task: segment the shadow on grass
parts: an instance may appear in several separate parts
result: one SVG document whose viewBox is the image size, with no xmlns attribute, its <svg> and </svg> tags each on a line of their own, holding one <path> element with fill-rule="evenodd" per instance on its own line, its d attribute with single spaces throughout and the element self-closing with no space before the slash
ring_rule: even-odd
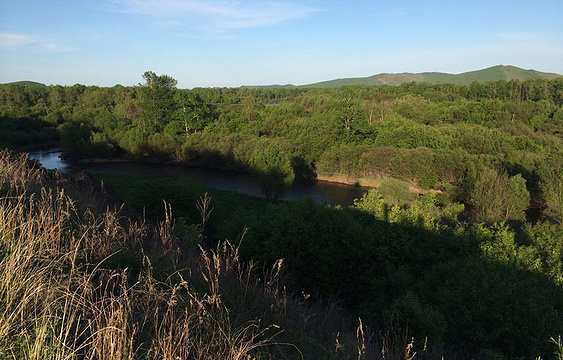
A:
<svg viewBox="0 0 563 360">
<path fill-rule="evenodd" d="M 502 225 L 486 227 L 477 224 L 455 227 L 436 224 L 431 227 L 425 226 L 422 217 L 406 218 L 395 222 L 378 220 L 372 215 L 353 208 L 335 208 L 319 205 L 310 199 L 298 202 L 268 203 L 264 200 L 230 192 L 210 190 L 213 210 L 205 235 L 208 247 L 224 239 L 238 241 L 244 232 L 240 248 L 241 258 L 269 266 L 282 257 L 289 275 L 290 292 L 308 294 L 319 301 L 336 297 L 342 301 L 348 311 L 391 336 L 405 339 L 416 338 L 421 349 L 425 340 L 432 346 L 444 348 L 446 353 L 464 358 L 483 358 L 497 355 L 523 357 L 547 356 L 552 352 L 549 339 L 563 333 L 563 290 L 549 273 L 555 269 L 537 268 L 545 255 L 536 241 L 536 246 L 518 244 L 515 233 Z M 106 184 L 120 193 L 124 200 L 138 207 L 144 207 L 149 216 L 162 214 L 163 198 L 171 205 L 175 216 L 187 219 L 188 223 L 198 223 L 199 215 L 195 203 L 207 189 L 195 183 L 100 174 Z M 553 230 L 550 240 L 563 248 L 561 231 Z M 527 237 L 539 237 L 529 227 Z"/>
</svg>

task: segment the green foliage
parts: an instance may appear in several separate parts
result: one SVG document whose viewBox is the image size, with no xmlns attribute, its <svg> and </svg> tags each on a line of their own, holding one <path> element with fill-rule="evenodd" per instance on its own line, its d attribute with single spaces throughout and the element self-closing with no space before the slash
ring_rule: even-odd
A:
<svg viewBox="0 0 563 360">
<path fill-rule="evenodd" d="M 21 118 L 16 118 L 9 116 L 0 116 L 0 147 L 18 148 L 53 141 L 59 140 L 59 135 L 55 127 L 51 124 L 45 122 L 38 118 L 31 118 L 27 117 Z"/>
<path fill-rule="evenodd" d="M 522 240 L 524 243 L 518 261 L 523 267 L 532 271 L 547 275 L 552 281 L 560 286 L 563 285 L 563 227 L 544 223 L 533 226 L 527 225 L 523 228 Z"/>
<path fill-rule="evenodd" d="M 174 109 L 152 134 L 145 129 L 143 103 L 147 98 L 142 89 L 83 89 L 47 88 L 33 97 L 23 95 L 2 103 L 2 112 L 20 120 L 22 113 L 67 126 L 69 133 L 90 129 L 90 137 L 78 137 L 86 144 L 113 144 L 116 151 L 241 170 L 255 168 L 257 174 L 279 174 L 260 180 L 280 188 L 293 181 L 291 165 L 300 166 L 316 175 L 363 176 L 385 178 L 381 188 L 366 193 L 351 210 L 319 206 L 310 201 L 267 205 L 230 194 L 213 195 L 217 220 L 212 220 L 205 235 L 209 239 L 238 239 L 247 227 L 240 253 L 265 265 L 283 257 L 291 274 L 291 289 L 325 297 L 338 295 L 350 311 L 389 333 L 404 334 L 407 329 L 415 336 L 428 336 L 429 341 L 443 344 L 446 349 L 478 358 L 481 353 L 530 358 L 551 353 L 547 340 L 562 333 L 561 254 L 561 227 L 547 224 L 524 225 L 517 235 L 509 226 L 523 222 L 528 205 L 545 202 L 547 214 L 556 220 L 560 156 L 562 123 L 560 81 L 552 80 L 541 83 L 504 81 L 465 86 L 410 84 L 399 87 L 360 87 L 341 90 L 291 90 L 211 89 L 175 90 Z M 203 190 L 196 185 L 139 182 L 128 179 L 119 181 L 136 206 L 144 207 L 149 215 L 162 216 L 162 198 L 168 199 L 180 218 L 191 219 L 199 215 L 192 205 Z M 179 220 L 177 233 L 192 243 L 201 235 L 189 220 Z M 408 191 L 408 183 L 427 189 L 434 188 L 442 193 L 415 196 Z M 495 226 L 470 225 L 460 219 L 492 222 L 510 220 Z"/>
<path fill-rule="evenodd" d="M 317 170 L 321 173 L 332 175 L 343 175 L 349 177 L 355 177 L 359 172 L 359 160 L 364 150 L 363 148 L 350 145 L 337 145 L 324 152 L 320 158 L 317 165 Z"/>
<path fill-rule="evenodd" d="M 446 328 L 446 321 L 443 315 L 438 311 L 427 305 L 421 304 L 417 295 L 409 291 L 404 295 L 395 300 L 384 313 L 385 320 L 397 335 L 406 333 L 416 335 L 431 343 L 439 343 L 444 335 Z"/>
<path fill-rule="evenodd" d="M 360 103 L 351 96 L 346 96 L 336 107 L 338 110 L 338 117 L 339 123 L 345 132 L 345 136 L 349 138 L 357 133 L 360 129 L 361 123 L 365 121 L 363 118 L 363 112 Z"/>
<path fill-rule="evenodd" d="M 148 154 L 153 157 L 162 161 L 169 160 L 175 160 L 181 158 L 180 151 L 181 153 L 180 147 L 181 143 L 180 139 L 176 136 L 172 135 L 168 133 L 155 133 L 148 136 L 147 143 L 146 142 Z"/>
<path fill-rule="evenodd" d="M 67 153 L 72 156 L 82 156 L 88 153 L 88 149 L 92 132 L 91 127 L 84 123 L 72 122 L 67 122 L 59 127 L 59 131 L 61 135 L 61 146 L 65 151 Z"/>
<path fill-rule="evenodd" d="M 388 208 L 386 201 L 383 198 L 380 192 L 374 189 L 372 189 L 367 192 L 363 194 L 361 198 L 355 199 L 354 203 L 354 207 L 373 215 L 378 219 L 383 220 L 387 220 Z"/>
<path fill-rule="evenodd" d="M 250 123 L 254 120 L 256 119 L 258 113 L 256 103 L 254 97 L 251 95 L 247 95 L 242 102 L 243 112 L 244 115 L 248 123 Z"/>
<path fill-rule="evenodd" d="M 372 176 L 384 178 L 391 175 L 391 166 L 393 159 L 395 156 L 395 149 L 391 147 L 377 147 L 368 149 L 361 155 L 358 166 L 363 176 Z"/>
<path fill-rule="evenodd" d="M 193 91 L 177 90 L 174 96 L 175 104 L 181 109 L 174 114 L 176 119 L 173 132 L 169 127 L 168 131 L 176 135 L 181 133 L 187 136 L 191 133 L 201 131 L 210 123 L 213 118 L 214 114 L 213 106 L 205 101 L 199 93 Z"/>
<path fill-rule="evenodd" d="M 143 74 L 145 83 L 141 88 L 141 115 L 144 133 L 151 133 L 155 131 L 161 131 L 170 120 L 176 106 L 174 99 L 177 81 L 168 75 L 156 75 L 153 71 L 148 71 Z"/>
<path fill-rule="evenodd" d="M 410 191 L 410 186 L 407 182 L 396 179 L 391 178 L 383 180 L 379 186 L 376 191 L 380 194 L 387 204 L 391 205 L 391 206 L 395 205 L 404 206 L 409 204 L 413 202 L 416 196 L 417 195 Z"/>
<path fill-rule="evenodd" d="M 277 143 L 271 140 L 263 140 L 257 143 L 249 162 L 253 174 L 264 191 L 267 199 L 273 202 L 277 201 L 283 194 L 286 190 L 293 182 L 295 177 L 289 157 L 280 147 Z"/>
<path fill-rule="evenodd" d="M 377 190 L 371 190 L 357 201 L 354 209 L 343 209 L 317 205 L 311 200 L 266 205 L 264 201 L 232 193 L 216 191 L 212 192 L 214 211 L 205 236 L 210 239 L 239 239 L 242 233 L 241 256 L 267 265 L 282 257 L 290 275 L 291 285 L 287 288 L 322 297 L 338 295 L 348 309 L 384 332 L 404 336 L 406 331 L 417 339 L 428 336 L 428 346 L 442 344 L 454 353 L 469 355 L 485 352 L 530 358 L 552 352 L 546 340 L 561 332 L 563 308 L 561 286 L 563 268 L 561 227 L 545 224 L 524 227 L 518 236 L 506 223 L 493 226 L 469 225 L 451 220 L 460 213 L 462 205 L 442 206 L 433 193 L 419 196 L 403 207 L 389 205 Z M 118 190 L 124 199 L 145 208 L 147 214 L 162 217 L 162 198 L 170 201 L 175 213 L 185 219 L 196 219 L 198 215 L 194 202 L 206 189 L 194 183 L 155 179 L 150 180 L 103 174 L 104 185 Z M 186 226 L 195 221 L 183 220 L 178 223 L 178 234 L 192 242 L 198 239 L 197 228 Z"/>
<path fill-rule="evenodd" d="M 478 221 L 525 220 L 525 212 L 529 205 L 530 199 L 530 195 L 526 187 L 526 181 L 519 174 L 510 178 L 506 173 L 498 173 L 493 170 L 489 170 L 481 174 L 475 185 L 471 193 L 470 204 L 475 208 L 475 216 Z"/>
<path fill-rule="evenodd" d="M 537 171 L 539 178 L 539 184 L 548 208 L 546 209 L 546 213 L 553 218 L 557 220 L 559 224 L 563 224 L 563 148 L 561 148 L 550 152 L 548 156 L 538 166 Z"/>
<path fill-rule="evenodd" d="M 499 81 L 466 85 L 409 83 L 398 86 L 352 86 L 338 89 L 228 88 L 176 90 L 176 79 L 148 71 L 143 76 L 144 83 L 138 87 L 34 86 L 0 85 L 0 144 L 13 147 L 38 146 L 63 137 L 62 146 L 80 157 L 101 157 L 124 156 L 155 161 L 194 162 L 198 165 L 248 171 L 255 146 L 264 138 L 283 144 L 282 148 L 298 177 L 332 177 L 336 180 L 372 182 L 389 177 L 397 178 L 425 190 L 434 189 L 446 192 L 445 197 L 470 206 L 476 182 L 486 168 L 503 169 L 511 176 L 521 175 L 531 193 L 534 217 L 561 221 L 560 200 L 555 189 L 559 161 L 556 149 L 562 149 L 561 80 Z M 472 216 L 468 206 L 465 216 Z"/>
<path fill-rule="evenodd" d="M 214 217 L 203 232 L 193 223 L 198 214 L 194 204 L 206 189 L 193 182 L 104 177 L 104 183 L 115 187 L 123 198 L 145 211 L 147 215 L 162 220 L 163 199 L 168 200 L 178 218 L 176 234 L 191 244 L 242 238 L 240 255 L 264 265 L 285 257 L 292 290 L 324 298 L 338 296 L 348 310 L 388 334 L 427 336 L 451 353 L 479 359 L 484 354 L 510 358 L 547 357 L 552 351 L 547 340 L 563 333 L 562 314 L 563 253 L 562 214 L 563 83 L 561 79 L 474 83 L 468 86 L 411 83 L 398 86 L 358 86 L 341 89 L 207 89 L 177 90 L 173 78 L 146 72 L 143 87 L 0 86 L 0 143 L 7 146 L 39 145 L 58 138 L 68 154 L 83 157 L 119 155 L 254 172 L 271 200 L 278 200 L 297 172 L 304 177 L 329 176 L 350 181 L 383 180 L 380 189 L 369 191 L 348 210 L 320 206 L 311 201 L 272 204 L 230 193 L 214 193 Z M 526 211 L 538 213 L 540 224 L 524 224 Z M 407 185 L 417 186 L 424 195 L 413 195 Z"/>
<path fill-rule="evenodd" d="M 117 152 L 117 150 L 109 136 L 104 133 L 100 133 L 96 132 L 91 134 L 90 141 L 90 145 L 88 150 L 89 156 L 96 156 L 102 158 L 111 158 L 115 156 Z"/>
<path fill-rule="evenodd" d="M 416 182 L 421 187 L 426 189 L 433 187 L 437 180 L 437 175 L 433 169 L 434 169 L 433 161 L 434 155 L 432 151 L 426 148 L 418 148 L 413 150 L 405 149 L 399 149 L 396 151 L 396 155 L 392 160 L 390 165 L 392 175 L 397 178 L 410 182 Z"/>
<path fill-rule="evenodd" d="M 144 156 L 148 154 L 147 149 L 148 149 L 146 137 L 143 133 L 141 127 L 131 127 L 119 135 L 118 142 L 120 147 L 129 154 L 139 157 Z"/>
</svg>

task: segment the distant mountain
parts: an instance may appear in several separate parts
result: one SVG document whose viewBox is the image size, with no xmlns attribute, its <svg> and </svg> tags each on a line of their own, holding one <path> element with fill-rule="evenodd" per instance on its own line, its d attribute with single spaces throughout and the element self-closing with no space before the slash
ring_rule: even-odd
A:
<svg viewBox="0 0 563 360">
<path fill-rule="evenodd" d="M 42 83 L 31 81 L 16 81 L 18 82 L 5 83 L 5 85 L 12 85 L 29 86 L 36 86 L 45 87 L 46 85 Z"/>
<path fill-rule="evenodd" d="M 468 85 L 475 81 L 480 83 L 488 81 L 509 80 L 525 80 L 535 78 L 551 79 L 563 76 L 555 73 L 547 73 L 534 70 L 527 70 L 512 66 L 498 65 L 490 68 L 457 74 L 452 74 L 436 72 L 412 73 L 400 73 L 396 74 L 384 73 L 362 78 L 346 78 L 326 81 L 299 86 L 307 88 L 311 87 L 324 88 L 330 88 L 353 85 L 399 85 L 403 83 L 410 82 L 449 83 L 464 85 Z"/>
</svg>

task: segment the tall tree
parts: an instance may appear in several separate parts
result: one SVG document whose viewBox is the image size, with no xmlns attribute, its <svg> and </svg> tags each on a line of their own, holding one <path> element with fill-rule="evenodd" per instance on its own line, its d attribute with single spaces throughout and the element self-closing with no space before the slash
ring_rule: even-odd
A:
<svg viewBox="0 0 563 360">
<path fill-rule="evenodd" d="M 360 107 L 358 102 L 351 97 L 346 97 L 344 101 L 341 102 L 340 106 L 339 121 L 342 127 L 349 133 L 353 130 L 352 129 L 356 122 L 358 122 L 361 117 L 361 112 Z"/>
<path fill-rule="evenodd" d="M 256 102 L 253 96 L 249 94 L 249 95 L 245 97 L 242 101 L 243 108 L 243 112 L 248 122 L 249 123 L 253 121 L 257 116 L 257 113 Z"/>
<path fill-rule="evenodd" d="M 143 132 L 147 133 L 158 132 L 162 131 L 165 125 L 170 121 L 176 106 L 174 99 L 174 95 L 176 91 L 177 80 L 167 75 L 158 75 L 151 71 L 147 71 L 142 75 L 146 83 L 141 85 L 141 116 Z"/>
</svg>

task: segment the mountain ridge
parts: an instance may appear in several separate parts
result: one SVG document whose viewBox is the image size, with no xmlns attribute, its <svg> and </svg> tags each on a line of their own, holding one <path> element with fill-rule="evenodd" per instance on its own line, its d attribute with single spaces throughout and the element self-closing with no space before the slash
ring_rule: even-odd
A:
<svg viewBox="0 0 563 360">
<path fill-rule="evenodd" d="M 24 80 L 22 81 L 18 81 L 6 83 L 1 84 L 4 85 L 8 85 L 27 86 L 33 86 L 44 87 L 48 85 L 45 85 L 45 84 L 33 81 L 28 80 Z"/>
<path fill-rule="evenodd" d="M 415 82 L 425 82 L 433 84 L 444 83 L 448 83 L 460 85 L 468 85 L 474 82 L 482 83 L 489 81 L 511 80 L 546 79 L 551 79 L 563 77 L 561 74 L 521 68 L 511 65 L 497 65 L 492 67 L 455 74 L 440 72 L 430 72 L 412 73 L 408 72 L 398 73 L 381 73 L 365 77 L 359 77 L 341 78 L 301 85 L 288 84 L 284 85 L 277 84 L 273 85 L 244 85 L 240 87 L 249 88 L 332 88 L 336 88 L 344 86 L 365 85 L 388 85 L 397 86 L 404 83 Z M 34 81 L 25 80 L 0 84 L 3 85 L 38 86 L 44 87 L 48 85 Z"/>
<path fill-rule="evenodd" d="M 392 85 L 397 86 L 403 83 L 410 82 L 449 83 L 461 85 L 468 85 L 474 81 L 479 82 L 506 80 L 526 80 L 536 78 L 551 79 L 563 76 L 556 73 L 543 72 L 531 69 L 524 69 L 510 65 L 497 65 L 488 68 L 456 74 L 445 73 L 441 72 L 403 73 L 382 73 L 366 77 L 336 79 L 309 84 L 296 86 L 300 88 L 319 87 L 337 87 L 355 85 Z"/>
</svg>

